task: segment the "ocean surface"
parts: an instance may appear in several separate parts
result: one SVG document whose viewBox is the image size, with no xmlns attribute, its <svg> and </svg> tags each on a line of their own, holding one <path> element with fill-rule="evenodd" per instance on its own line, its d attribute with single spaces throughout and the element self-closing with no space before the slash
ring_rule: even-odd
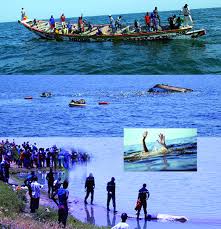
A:
<svg viewBox="0 0 221 229">
<path fill-rule="evenodd" d="M 0 76 L 1 81 L 0 86 L 0 136 L 81 136 L 94 136 L 118 137 L 123 136 L 123 128 L 197 128 L 198 136 L 221 136 L 221 108 L 220 104 L 221 84 L 221 77 L 204 75 L 200 76 L 103 76 L 37 76 Z M 192 88 L 194 92 L 188 93 L 158 94 L 150 94 L 146 91 L 151 87 L 158 83 L 162 83 L 177 86 Z M 79 99 L 82 98 L 86 100 L 87 106 L 82 108 L 67 106 L 72 99 Z M 43 91 L 50 91 L 54 95 L 50 98 L 41 98 L 40 95 Z M 98 105 L 98 101 L 106 101 L 110 103 L 109 105 Z M 32 96 L 33 100 L 25 100 L 24 96 Z"/>
<path fill-rule="evenodd" d="M 144 220 L 140 220 L 140 228 L 145 229 L 180 229 L 184 228 L 193 229 L 204 229 L 208 228 L 213 229 L 221 228 L 221 201 L 220 197 L 221 187 L 220 179 L 221 173 L 221 156 L 219 152 L 221 151 L 221 138 L 198 138 L 198 172 L 125 172 L 123 166 L 123 138 L 25 138 L 15 138 L 16 142 L 21 143 L 24 141 L 37 142 L 38 146 L 49 147 L 55 143 L 59 146 L 64 146 L 68 147 L 72 146 L 82 148 L 93 155 L 91 162 L 83 165 L 77 165 L 66 174 L 70 181 L 69 188 L 70 194 L 69 201 L 70 213 L 75 214 L 78 210 L 82 214 L 76 216 L 87 223 L 87 213 L 92 214 L 93 218 L 92 222 L 99 225 L 111 225 L 113 220 L 119 221 L 119 215 L 115 220 L 112 214 L 108 215 L 105 210 L 106 204 L 106 185 L 113 175 L 116 179 L 116 203 L 119 214 L 126 211 L 130 216 L 135 216 L 134 208 L 138 191 L 145 182 L 150 193 L 150 197 L 148 201 L 148 212 L 152 214 L 160 213 L 188 217 L 188 223 L 168 222 L 150 222 L 144 223 Z M 75 204 L 75 200 L 80 199 L 82 203 L 85 195 L 84 188 L 85 179 L 91 171 L 95 178 L 95 193 L 94 206 L 88 205 L 88 212 L 83 209 L 76 209 Z M 133 229 L 138 228 L 137 221 L 129 218 L 128 222 Z M 39 174 L 40 183 L 47 187 L 45 178 L 46 174 Z M 104 208 L 102 216 L 98 214 L 99 206 Z"/>
<path fill-rule="evenodd" d="M 166 155 L 160 154 L 155 155 L 151 155 L 151 151 L 153 153 L 159 152 L 162 147 L 158 142 L 147 143 L 147 147 L 150 153 L 150 156 L 146 158 L 136 158 L 136 155 L 142 153 L 143 149 L 142 145 L 124 145 L 124 167 L 125 171 L 197 171 L 197 139 L 195 135 L 195 137 L 191 137 L 175 139 L 171 140 L 166 140 L 166 143 L 168 151 Z"/>
<path fill-rule="evenodd" d="M 110 42 L 98 43 L 80 43 L 48 41 L 40 39 L 16 22 L 10 23 L 0 23 L 0 31 L 2 31 L 0 35 L 0 74 L 26 74 L 30 75 L 37 74 L 46 74 L 50 75 L 58 74 L 62 75 L 67 74 L 116 74 L 143 74 L 221 74 L 221 26 L 219 22 L 221 18 L 221 8 L 214 8 L 212 9 L 202 9 L 192 10 L 192 14 L 195 24 L 195 29 L 206 29 L 207 35 L 197 40 L 181 40 L 167 41 L 145 42 L 126 42 L 114 43 Z M 123 24 L 132 24 L 136 18 L 143 24 L 143 20 L 145 13 L 131 14 L 123 15 Z M 108 16 L 99 16 L 95 17 L 86 17 L 86 19 L 92 23 L 108 23 Z M 167 18 L 174 14 L 179 15 L 180 11 L 173 11 L 169 12 L 159 12 L 164 25 L 167 24 Z M 77 18 L 72 18 L 70 22 L 76 22 Z M 114 14 L 114 19 L 118 16 Z M 30 19 L 32 15 L 28 15 Z"/>
</svg>

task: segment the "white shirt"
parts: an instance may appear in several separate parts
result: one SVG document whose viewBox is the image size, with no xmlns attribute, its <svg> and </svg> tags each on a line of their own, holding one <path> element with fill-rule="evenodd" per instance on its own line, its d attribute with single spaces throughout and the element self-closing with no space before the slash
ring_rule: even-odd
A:
<svg viewBox="0 0 221 229">
<path fill-rule="evenodd" d="M 25 10 L 23 10 L 25 9 L 21 10 L 21 14 L 24 18 L 25 14 Z"/>
<path fill-rule="evenodd" d="M 40 196 L 40 191 L 41 185 L 36 181 L 31 183 L 32 197 L 35 198 L 39 198 Z"/>
<path fill-rule="evenodd" d="M 124 222 L 121 222 L 119 223 L 110 229 L 129 229 L 129 225 L 128 224 Z"/>
</svg>

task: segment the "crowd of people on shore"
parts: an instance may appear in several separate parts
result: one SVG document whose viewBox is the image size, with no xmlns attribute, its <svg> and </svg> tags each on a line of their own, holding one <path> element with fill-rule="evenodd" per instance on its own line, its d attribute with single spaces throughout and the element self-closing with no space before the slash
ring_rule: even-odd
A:
<svg viewBox="0 0 221 229">
<path fill-rule="evenodd" d="M 60 149 L 55 145 L 49 148 L 38 147 L 36 143 L 32 144 L 28 141 L 20 145 L 16 144 L 14 140 L 11 142 L 7 139 L 4 141 L 3 139 L 0 143 L 0 180 L 8 181 L 9 177 L 9 172 L 10 164 L 13 163 L 19 168 L 24 168 L 28 169 L 35 168 L 48 168 L 53 167 L 54 169 L 61 168 L 65 168 L 67 169 L 75 165 L 75 163 L 83 163 L 89 161 L 90 157 L 88 153 L 84 152 L 80 152 L 73 149 L 70 151 L 64 149 Z"/>
<path fill-rule="evenodd" d="M 144 18 L 145 26 L 141 26 L 142 22 L 141 24 L 137 18 L 134 22 L 134 28 L 135 32 L 139 32 L 145 30 L 149 32 L 159 31 L 165 29 L 179 29 L 182 25 L 185 27 L 193 24 L 193 22 L 188 4 L 185 4 L 181 11 L 182 16 L 176 16 L 175 14 L 169 17 L 168 18 L 168 25 L 164 26 L 161 25 L 161 18 L 159 14 L 158 7 L 155 7 L 152 12 L 147 12 Z M 52 14 L 49 20 L 49 24 L 51 32 L 58 34 L 81 34 L 85 32 L 89 33 L 93 31 L 93 26 L 90 22 L 83 18 L 83 15 L 79 16 L 76 24 L 70 22 L 66 20 L 64 13 L 60 17 L 60 26 L 57 25 L 55 19 Z M 118 31 L 122 31 L 123 27 L 122 22 L 122 17 L 121 15 L 114 19 L 112 15 L 109 15 L 109 28 L 113 34 Z M 102 28 L 99 26 L 95 26 L 96 33 L 93 34 L 99 35 L 103 34 Z M 23 7 L 21 11 L 21 16 L 22 20 L 27 19 L 25 12 Z M 37 25 L 36 18 L 33 25 Z"/>
<path fill-rule="evenodd" d="M 67 179 L 62 182 L 60 176 L 56 181 L 55 179 L 53 169 L 52 171 L 52 167 L 47 174 L 46 178 L 48 182 L 48 197 L 56 203 L 58 207 L 58 222 L 63 224 L 63 227 L 65 227 L 67 222 L 68 214 L 68 200 L 69 196 L 68 185 Z M 30 172 L 32 173 L 25 179 L 24 184 L 28 187 L 30 198 L 30 205 L 31 213 L 35 213 L 39 206 L 40 195 L 42 184 L 38 183 L 38 179 L 34 172 Z M 135 209 L 137 212 L 137 220 L 141 219 L 140 218 L 140 214 L 141 208 L 143 208 L 145 220 L 150 220 L 149 216 L 147 213 L 147 201 L 150 195 L 145 183 L 142 187 L 138 192 L 138 196 L 136 205 Z M 115 179 L 113 176 L 110 181 L 108 181 L 106 186 L 107 198 L 107 203 L 106 207 L 108 213 L 110 210 L 110 202 L 112 199 L 113 209 L 113 213 L 115 214 L 117 213 L 116 206 L 116 196 L 115 192 L 116 186 Z M 88 205 L 87 200 L 90 195 L 90 204 L 93 205 L 94 200 L 95 178 L 91 172 L 87 178 L 86 177 L 85 184 L 85 189 L 86 193 L 84 201 L 85 206 Z M 127 218 L 127 214 L 122 212 L 121 217 L 122 221 L 113 227 L 113 229 L 124 228 L 126 229 L 130 227 L 126 222 Z"/>
</svg>

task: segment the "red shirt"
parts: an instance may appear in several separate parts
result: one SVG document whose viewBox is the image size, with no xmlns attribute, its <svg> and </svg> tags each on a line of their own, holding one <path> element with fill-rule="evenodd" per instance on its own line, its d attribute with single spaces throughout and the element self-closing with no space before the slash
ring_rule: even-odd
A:
<svg viewBox="0 0 221 229">
<path fill-rule="evenodd" d="M 65 22 L 65 16 L 61 16 L 60 20 L 61 18 L 61 22 Z"/>
<path fill-rule="evenodd" d="M 146 15 L 145 18 L 145 20 L 146 24 L 150 24 L 151 17 Z"/>
</svg>

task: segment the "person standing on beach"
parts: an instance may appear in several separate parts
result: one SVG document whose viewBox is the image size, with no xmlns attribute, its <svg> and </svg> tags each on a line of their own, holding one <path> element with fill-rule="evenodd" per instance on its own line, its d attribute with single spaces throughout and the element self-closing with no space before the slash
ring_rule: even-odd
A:
<svg viewBox="0 0 221 229">
<path fill-rule="evenodd" d="M 141 207 L 137 210 L 137 219 L 139 219 L 140 212 L 142 207 L 143 207 L 145 218 L 146 220 L 147 216 L 147 198 L 148 200 L 150 195 L 149 192 L 146 188 L 146 184 L 143 184 L 143 187 L 139 190 L 138 197 L 138 201 L 139 199 L 141 203 Z"/>
<path fill-rule="evenodd" d="M 31 198 L 31 184 L 34 180 L 34 179 L 36 176 L 34 171 L 31 171 L 31 174 L 29 175 L 28 176 L 25 180 L 24 182 L 25 186 L 27 186 L 29 191 L 29 195 Z"/>
<path fill-rule="evenodd" d="M 66 179 L 63 183 L 63 188 L 59 188 L 57 192 L 54 194 L 52 198 L 54 201 L 58 206 L 58 221 L 59 225 L 61 222 L 65 228 L 66 226 L 68 214 L 68 203 L 69 191 L 67 190 L 68 186 L 68 182 Z M 56 194 L 58 197 L 58 203 L 57 200 L 55 198 Z"/>
<path fill-rule="evenodd" d="M 95 181 L 92 173 L 90 173 L 88 177 L 86 179 L 85 183 L 86 195 L 84 201 L 85 204 L 87 204 L 87 199 L 91 193 L 91 204 L 93 204 L 94 195 Z"/>
<path fill-rule="evenodd" d="M 126 213 L 122 213 L 121 215 L 121 219 L 122 221 L 118 223 L 118 224 L 111 228 L 112 229 L 129 229 L 130 228 L 128 224 L 127 225 L 126 221 L 128 217 Z"/>
<path fill-rule="evenodd" d="M 113 177 L 112 176 L 111 181 L 110 180 L 107 184 L 106 191 L 107 189 L 107 210 L 110 211 L 109 205 L 110 203 L 111 198 L 112 200 L 114 211 L 114 213 L 118 212 L 116 210 L 116 205 L 115 190 L 115 178 Z"/>
<path fill-rule="evenodd" d="M 50 168 L 50 172 L 47 174 L 46 179 L 48 182 L 48 194 L 49 198 L 52 196 L 53 192 L 54 176 L 54 174 L 52 168 Z"/>
<path fill-rule="evenodd" d="M 191 15 L 190 10 L 188 6 L 188 4 L 185 4 L 182 10 L 182 12 L 184 16 L 184 26 L 189 26 L 189 22 L 190 22 L 192 26 L 193 22 Z"/>
<path fill-rule="evenodd" d="M 24 19 L 26 15 L 25 16 L 25 11 L 23 7 L 21 10 L 21 21 L 24 20 Z"/>
<path fill-rule="evenodd" d="M 31 188 L 31 198 L 30 205 L 31 213 L 35 213 L 35 212 L 39 207 L 40 193 L 41 185 L 37 182 L 38 180 L 39 179 L 35 176 L 33 179 L 33 181 L 30 186 Z"/>
</svg>

